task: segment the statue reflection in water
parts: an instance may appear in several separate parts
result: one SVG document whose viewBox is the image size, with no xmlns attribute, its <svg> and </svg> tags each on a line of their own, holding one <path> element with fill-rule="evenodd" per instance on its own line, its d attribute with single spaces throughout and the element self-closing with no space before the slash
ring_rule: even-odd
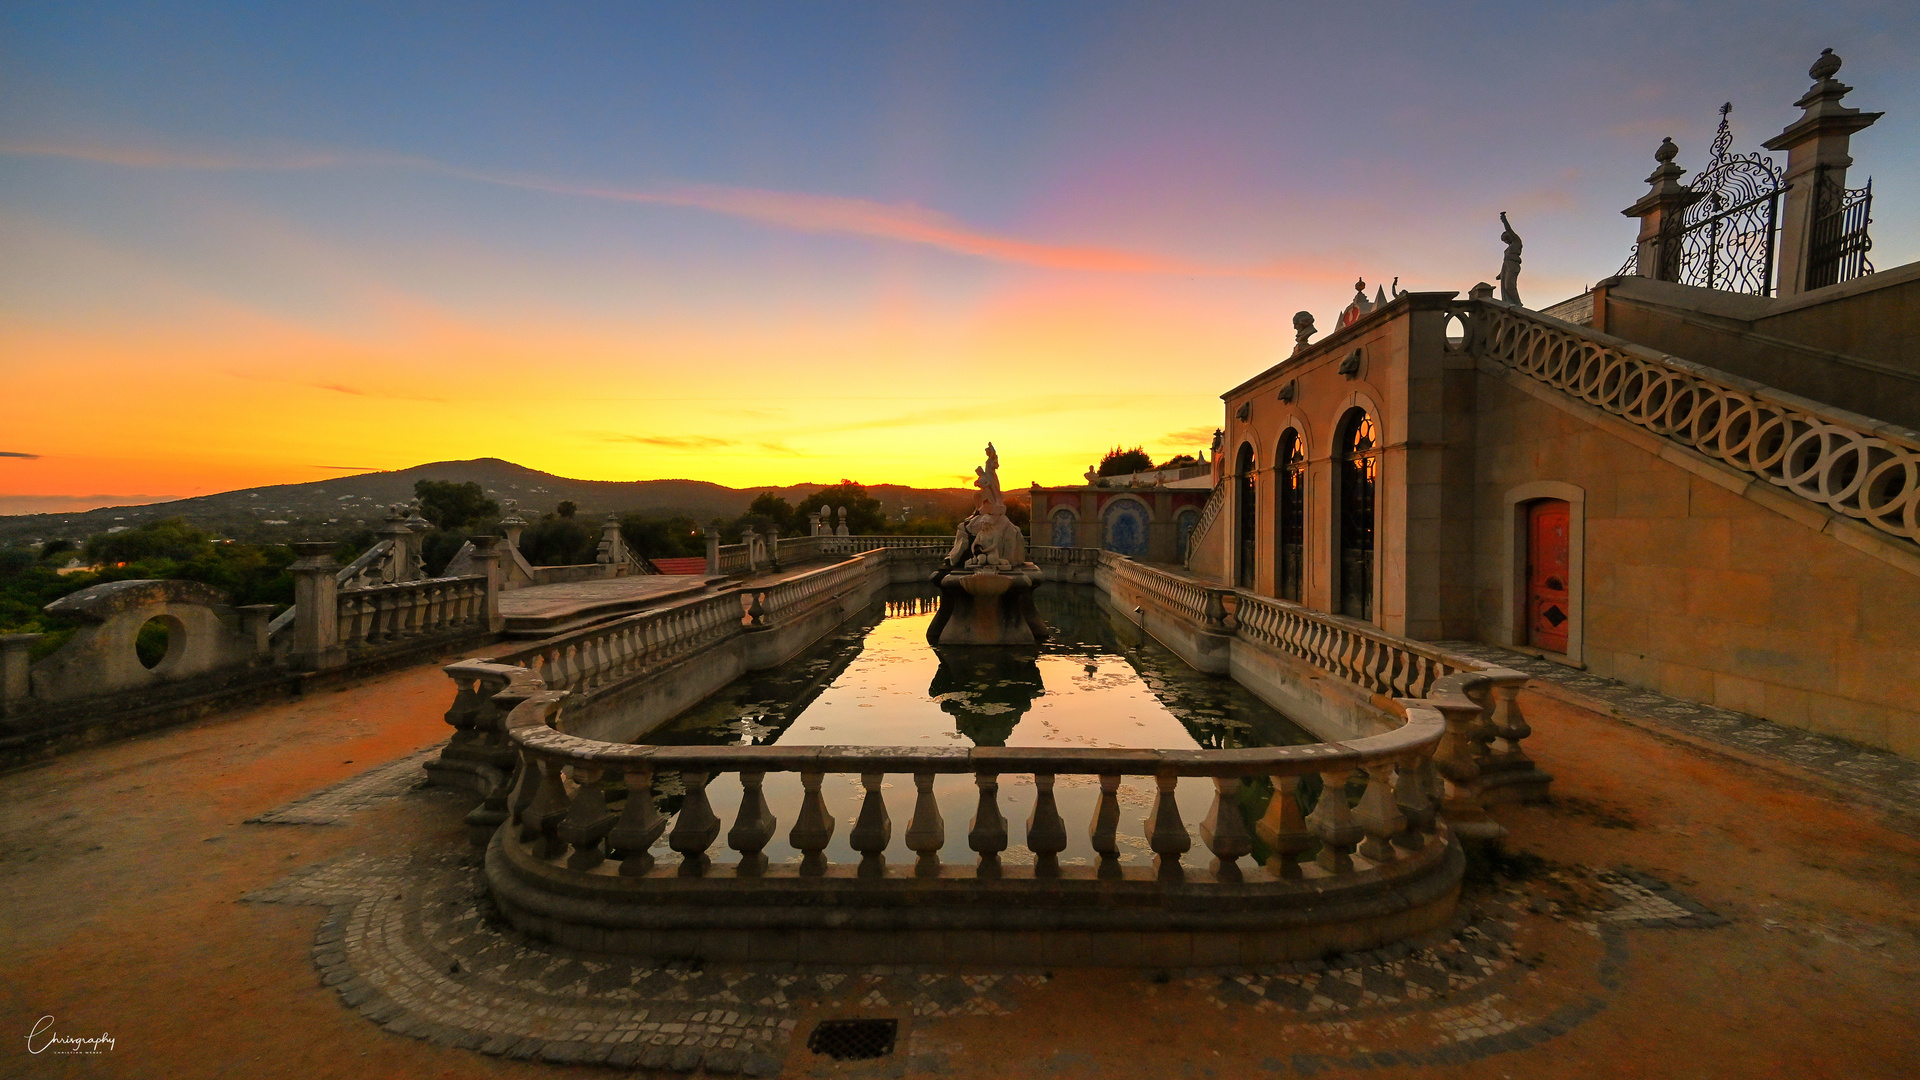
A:
<svg viewBox="0 0 1920 1080">
<path fill-rule="evenodd" d="M 1045 691 L 1037 661 L 1038 651 L 1033 649 L 960 647 L 935 648 L 940 663 L 928 690 L 929 697 L 936 701 L 942 711 L 954 717 L 957 730 L 977 746 L 1005 746 L 1016 725 Z"/>
</svg>

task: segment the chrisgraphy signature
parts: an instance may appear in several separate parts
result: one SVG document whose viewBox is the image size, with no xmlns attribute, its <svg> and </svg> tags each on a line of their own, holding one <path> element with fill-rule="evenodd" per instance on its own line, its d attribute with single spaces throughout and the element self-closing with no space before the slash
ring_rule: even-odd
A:
<svg viewBox="0 0 1920 1080">
<path fill-rule="evenodd" d="M 66 1054 L 97 1054 L 114 1048 L 114 1038 L 108 1033 L 90 1037 L 61 1035 L 53 1030 L 55 1019 L 51 1014 L 43 1016 L 36 1022 L 26 1038 L 28 1053 L 36 1055 L 43 1053 Z"/>
</svg>

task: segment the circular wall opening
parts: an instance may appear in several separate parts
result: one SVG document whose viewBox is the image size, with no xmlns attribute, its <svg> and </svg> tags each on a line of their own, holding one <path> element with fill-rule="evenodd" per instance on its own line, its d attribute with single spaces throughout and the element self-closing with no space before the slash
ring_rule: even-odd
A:
<svg viewBox="0 0 1920 1080">
<path fill-rule="evenodd" d="M 184 628 L 177 619 L 170 616 L 157 616 L 141 624 L 135 640 L 135 653 L 141 664 L 149 670 L 156 669 L 170 657 L 180 651 L 184 643 Z"/>
</svg>

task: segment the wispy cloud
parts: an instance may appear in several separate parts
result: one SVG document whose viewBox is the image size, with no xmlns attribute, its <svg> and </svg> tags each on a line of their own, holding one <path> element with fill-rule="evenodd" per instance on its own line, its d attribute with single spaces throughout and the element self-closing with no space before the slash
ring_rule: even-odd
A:
<svg viewBox="0 0 1920 1080">
<path fill-rule="evenodd" d="M 1153 445 L 1186 448 L 1199 444 L 1203 446 L 1209 444 L 1217 425 L 1203 425 L 1166 433 L 1153 441 Z"/>
<path fill-rule="evenodd" d="M 680 451 L 694 451 L 745 448 L 781 455 L 797 456 L 800 452 L 785 444 L 774 440 L 744 439 L 693 435 L 689 436 L 610 434 L 602 436 L 605 441 L 637 444 L 662 449 Z"/>
<path fill-rule="evenodd" d="M 34 453 L 7 451 L 0 451 L 0 457 L 10 458 L 31 459 L 38 459 L 42 456 Z"/>
<path fill-rule="evenodd" d="M 461 168 L 418 156 L 374 152 L 285 150 L 281 151 L 204 152 L 82 143 L 0 142 L 0 154 L 58 158 L 131 168 L 288 171 L 362 167 L 389 167 L 431 172 L 478 182 L 573 197 L 695 209 L 804 233 L 854 235 L 920 246 L 1016 265 L 1107 274 L 1296 280 L 1315 283 L 1336 274 L 1319 259 L 1278 259 L 1252 264 L 1219 263 L 1102 246 L 1051 243 L 977 229 L 943 213 L 909 203 L 890 203 L 860 198 L 716 185 L 684 184 L 648 189 L 583 185 L 536 177 L 508 175 Z"/>
</svg>

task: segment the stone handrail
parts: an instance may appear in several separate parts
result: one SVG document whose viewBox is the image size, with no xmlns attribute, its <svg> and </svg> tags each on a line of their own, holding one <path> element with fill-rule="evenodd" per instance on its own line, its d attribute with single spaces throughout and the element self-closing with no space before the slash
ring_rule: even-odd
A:
<svg viewBox="0 0 1920 1080">
<path fill-rule="evenodd" d="M 339 570 L 335 576 L 336 584 L 343 588 L 351 588 L 365 576 L 372 574 L 384 567 L 394 552 L 394 543 L 390 540 L 382 540 L 375 544 L 350 563 Z"/>
<path fill-rule="evenodd" d="M 751 570 L 750 545 L 746 543 L 728 545 L 721 545 L 718 549 L 718 573 L 730 575 L 737 575 Z"/>
<path fill-rule="evenodd" d="M 739 589 L 726 590 L 541 640 L 522 649 L 496 655 L 494 663 L 529 669 L 549 688 L 583 694 L 683 658 L 745 630 L 744 597 Z"/>
<path fill-rule="evenodd" d="M 485 627 L 486 576 L 462 576 L 393 583 L 340 591 L 335 595 L 339 644 L 350 651 L 387 645 L 414 638 L 462 630 L 479 630 Z"/>
<path fill-rule="evenodd" d="M 1203 508 L 1199 519 L 1187 540 L 1187 562 L 1191 563 L 1192 553 L 1199 548 L 1200 542 L 1219 518 L 1225 505 L 1227 493 L 1231 485 L 1224 483 L 1218 483 L 1213 487 Z"/>
<path fill-rule="evenodd" d="M 848 536 L 820 536 L 822 553 L 830 555 L 850 555 L 879 549 L 947 552 L 951 548 L 955 539 L 951 536 L 927 535 L 852 535 Z"/>
<path fill-rule="evenodd" d="M 1477 303 L 1458 308 L 1470 321 L 1470 350 L 1484 358 L 1569 394 L 1597 408 L 1890 535 L 1920 545 L 1920 433 L 1821 404 L 1734 375 L 1660 353 L 1602 333 L 1501 304 Z"/>
<path fill-rule="evenodd" d="M 817 560 L 828 556 L 822 547 L 822 538 L 817 536 L 777 539 L 772 556 L 783 565 L 793 565 Z"/>
<path fill-rule="evenodd" d="M 1038 565 L 1077 565 L 1098 566 L 1104 552 L 1097 548 L 1034 546 L 1028 550 L 1029 560 Z"/>
<path fill-rule="evenodd" d="M 848 584 L 870 573 L 865 557 L 857 556 L 851 559 L 778 582 L 768 586 L 749 589 L 750 601 L 747 611 L 749 625 L 756 628 L 786 621 L 811 609 L 823 598 L 837 597 L 845 591 Z"/>
<path fill-rule="evenodd" d="M 1223 606 L 1222 597 L 1232 594 L 1230 590 L 1210 587 L 1204 583 L 1142 565 L 1125 556 L 1103 551 L 1099 557 L 1101 567 L 1115 575 L 1117 579 L 1152 595 L 1174 614 L 1204 629 L 1219 631 L 1233 629 Z"/>
<path fill-rule="evenodd" d="M 1439 679 L 1465 669 L 1439 651 L 1383 632 L 1369 623 L 1314 611 L 1293 603 L 1236 590 L 1237 603 L 1234 613 L 1239 636 L 1292 654 L 1370 692 L 1391 697 L 1425 697 Z"/>
<path fill-rule="evenodd" d="M 1092 877 L 1323 889 L 1350 874 L 1391 881 L 1394 866 L 1421 859 L 1446 842 L 1435 817 L 1439 799 L 1451 793 L 1433 766 L 1437 748 L 1460 749 L 1467 729 L 1424 701 L 1395 703 L 1404 723 L 1386 733 L 1352 741 L 1272 748 L 1224 750 L 1138 750 L 1031 747 L 920 748 L 916 747 L 619 745 L 580 738 L 556 729 L 564 693 L 541 688 L 526 675 L 494 697 L 519 766 L 496 843 L 507 842 L 551 870 L 606 880 L 716 876 L 721 881 L 760 878 L 836 879 L 824 853 L 837 827 L 819 790 L 828 773 L 859 775 L 866 794 L 848 837 L 860 858 L 854 877 L 944 879 L 954 888 L 1006 877 Z M 1089 830 L 1099 868 L 1061 867 L 1068 827 L 1055 806 L 1052 788 L 1062 775 L 1098 777 L 1100 792 Z M 1120 864 L 1118 789 L 1125 776 L 1153 776 L 1158 795 L 1141 829 L 1157 859 L 1153 872 L 1127 871 Z M 931 787 L 938 774 L 972 774 L 979 801 L 966 837 L 978 861 L 967 867 L 942 864 L 947 829 Z M 1199 831 L 1213 858 L 1210 869 L 1193 879 L 1181 862 L 1192 841 L 1173 793 L 1182 776 L 1211 778 L 1216 794 Z M 1013 836 L 998 801 L 1001 775 L 1029 776 L 1038 793 L 1023 839 L 1033 858 L 1030 866 L 1002 865 Z M 725 844 L 739 855 L 736 865 L 720 876 L 710 854 L 723 825 L 708 803 L 704 788 L 717 773 L 738 774 L 744 794 Z M 904 841 L 918 858 L 910 867 L 885 861 L 894 826 L 882 789 L 888 775 L 910 777 L 915 794 Z M 628 797 L 617 814 L 608 805 L 605 781 L 624 780 L 627 792 L 651 793 L 655 775 L 677 776 L 685 795 L 670 823 L 650 797 Z M 1247 829 L 1238 800 L 1240 785 L 1255 777 L 1271 777 L 1275 794 L 1256 829 Z M 798 772 L 803 792 L 799 807 L 769 807 L 762 786 L 767 772 Z M 1350 779 L 1365 782 L 1360 799 L 1322 798 L 1305 814 L 1296 787 L 1307 775 L 1319 777 L 1324 791 L 1347 793 Z M 802 856 L 797 866 L 770 867 L 764 852 L 782 819 L 793 822 L 787 840 Z M 651 849 L 662 834 L 681 859 L 679 867 L 657 867 Z M 1242 867 L 1257 832 L 1274 855 L 1264 866 Z"/>
</svg>

